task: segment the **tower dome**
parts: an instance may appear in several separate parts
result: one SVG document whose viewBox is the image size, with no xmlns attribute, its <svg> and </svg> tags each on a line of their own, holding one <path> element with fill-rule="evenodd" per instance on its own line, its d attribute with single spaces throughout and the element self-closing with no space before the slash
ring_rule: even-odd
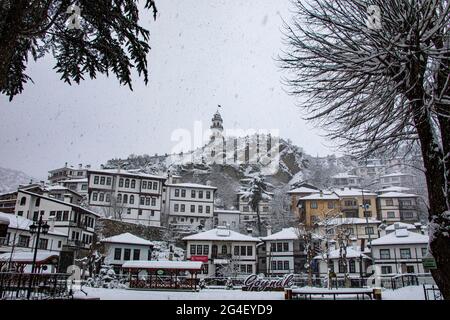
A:
<svg viewBox="0 0 450 320">
<path fill-rule="evenodd" d="M 211 140 L 214 140 L 219 137 L 223 137 L 223 120 L 218 110 L 217 110 L 212 119 L 212 123 L 210 127 L 211 131 Z"/>
</svg>

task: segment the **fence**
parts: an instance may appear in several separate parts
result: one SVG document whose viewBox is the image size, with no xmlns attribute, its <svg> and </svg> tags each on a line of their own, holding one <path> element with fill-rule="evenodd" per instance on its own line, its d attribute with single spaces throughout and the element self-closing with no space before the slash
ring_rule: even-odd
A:
<svg viewBox="0 0 450 320">
<path fill-rule="evenodd" d="M 423 288 L 424 292 L 425 300 L 443 300 L 443 297 L 439 289 L 436 285 L 427 285 L 423 284 Z"/>
<path fill-rule="evenodd" d="M 36 300 L 55 299 L 66 299 L 71 297 L 68 288 L 68 282 L 69 274 L 65 274 L 51 273 L 47 274 L 37 273 L 20 273 L 4 272 L 0 274 L 0 300 L 15 300 L 28 299 L 28 294 L 30 290 L 30 299 Z"/>
</svg>

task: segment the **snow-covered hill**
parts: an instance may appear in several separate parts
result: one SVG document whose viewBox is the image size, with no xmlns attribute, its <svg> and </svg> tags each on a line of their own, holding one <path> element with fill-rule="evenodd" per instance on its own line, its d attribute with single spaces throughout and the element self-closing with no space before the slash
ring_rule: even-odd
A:
<svg viewBox="0 0 450 320">
<path fill-rule="evenodd" d="M 0 193 L 4 193 L 6 192 L 15 190 L 21 184 L 28 184 L 33 178 L 28 175 L 25 173 L 17 170 L 9 169 L 4 168 L 0 167 Z"/>
</svg>

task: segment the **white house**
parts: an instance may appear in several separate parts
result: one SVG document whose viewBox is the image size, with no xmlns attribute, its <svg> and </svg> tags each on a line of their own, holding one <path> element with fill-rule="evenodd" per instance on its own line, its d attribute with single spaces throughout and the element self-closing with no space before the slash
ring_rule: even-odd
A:
<svg viewBox="0 0 450 320">
<path fill-rule="evenodd" d="M 13 250 L 16 252 L 33 251 L 36 244 L 36 234 L 31 235 L 29 227 L 33 224 L 33 221 L 24 217 L 0 212 L 0 220 L 9 220 L 6 237 L 0 239 L 0 253 L 10 252 Z M 41 234 L 38 245 L 38 250 L 45 250 L 51 252 L 59 252 L 62 250 L 63 246 L 67 244 L 68 235 L 67 234 L 56 229 L 54 223 L 49 223 L 50 228 L 47 234 Z"/>
<path fill-rule="evenodd" d="M 84 168 L 82 164 L 77 165 L 79 167 L 69 166 L 67 161 L 63 167 L 51 170 L 47 173 L 49 173 L 48 180 L 52 183 L 56 183 L 63 180 L 72 179 L 82 179 L 87 177 L 87 170 L 90 169 L 90 165 L 86 165 Z"/>
<path fill-rule="evenodd" d="M 241 214 L 240 223 L 244 223 L 248 222 L 249 223 L 257 221 L 257 212 L 253 210 L 252 206 L 249 202 L 249 198 L 247 198 L 243 192 L 238 192 L 238 200 L 239 210 Z M 271 198 L 270 194 L 265 197 L 259 201 L 258 209 L 260 217 L 262 221 L 267 220 L 271 212 L 271 208 L 270 204 Z"/>
<path fill-rule="evenodd" d="M 359 188 L 362 184 L 364 179 L 356 175 L 354 175 L 347 173 L 340 173 L 331 177 L 332 185 L 333 187 L 338 188 L 350 187 L 351 188 Z"/>
<path fill-rule="evenodd" d="M 47 220 L 49 224 L 54 224 L 54 229 L 68 236 L 67 245 L 74 249 L 89 249 L 93 240 L 95 223 L 99 215 L 92 211 L 71 202 L 71 197 L 64 197 L 63 201 L 49 196 L 47 193 L 41 194 L 22 189 L 18 189 L 17 200 L 15 210 L 15 215 L 36 221 L 42 213 L 43 220 Z"/>
<path fill-rule="evenodd" d="M 220 226 L 216 228 L 182 238 L 187 244 L 187 260 L 194 261 L 203 261 L 202 277 L 220 277 L 244 275 L 251 274 L 256 272 L 257 259 L 256 246 L 260 241 L 260 239 L 238 233 L 224 227 Z"/>
<path fill-rule="evenodd" d="M 260 264 L 260 271 L 263 271 L 267 275 L 279 275 L 291 273 L 298 273 L 305 272 L 306 254 L 303 242 L 299 239 L 301 234 L 298 228 L 290 227 L 292 228 L 284 228 L 280 231 L 262 238 L 260 239 L 264 241 L 264 246 L 262 246 L 261 259 L 259 259 Z"/>
<path fill-rule="evenodd" d="M 88 192 L 88 179 L 87 177 L 85 178 L 71 179 L 61 180 L 57 183 L 59 183 L 63 186 L 73 191 L 74 191 L 83 196 L 87 196 Z"/>
<path fill-rule="evenodd" d="M 396 172 L 392 172 L 394 173 L 391 173 L 380 176 L 380 182 L 381 188 L 390 187 L 410 187 L 414 185 L 415 183 L 415 176 L 409 173 Z"/>
<path fill-rule="evenodd" d="M 131 223 L 142 224 L 148 226 L 160 226 L 162 206 L 163 185 L 165 178 L 161 176 L 147 174 L 135 171 L 128 171 L 117 169 L 101 169 L 99 170 L 88 170 L 88 192 L 89 206 L 94 210 L 104 216 L 109 217 Z"/>
<path fill-rule="evenodd" d="M 427 254 L 427 249 L 429 238 L 428 236 L 409 231 L 405 228 L 398 228 L 393 232 L 373 241 L 371 249 L 372 253 L 373 263 L 380 268 L 380 273 L 383 275 L 401 274 L 410 273 L 424 273 L 430 271 L 423 269 L 422 260 Z"/>
<path fill-rule="evenodd" d="M 174 230 L 182 232 L 191 232 L 198 230 L 199 226 L 209 230 L 213 223 L 214 201 L 215 195 L 217 188 L 213 186 L 193 183 L 170 183 L 170 176 L 169 182 L 165 184 L 165 212 L 168 216 L 168 222 L 170 227 Z"/>
<path fill-rule="evenodd" d="M 124 233 L 118 235 L 106 238 L 100 241 L 104 246 L 104 252 L 105 258 L 104 263 L 113 266 L 116 272 L 120 271 L 122 265 L 127 261 L 146 261 L 151 260 L 152 255 L 153 243 L 150 241 L 136 236 L 130 233 Z"/>
<path fill-rule="evenodd" d="M 418 195 L 414 194 L 405 193 L 399 192 L 385 192 L 377 196 L 377 200 L 378 212 L 380 220 L 381 220 L 387 224 L 391 224 L 397 222 L 415 222 L 419 221 L 418 208 Z"/>
<path fill-rule="evenodd" d="M 234 231 L 239 231 L 240 219 L 240 212 L 237 210 L 233 210 L 217 209 L 218 208 L 214 209 L 214 227 L 220 226 L 224 226 L 229 228 Z"/>
</svg>

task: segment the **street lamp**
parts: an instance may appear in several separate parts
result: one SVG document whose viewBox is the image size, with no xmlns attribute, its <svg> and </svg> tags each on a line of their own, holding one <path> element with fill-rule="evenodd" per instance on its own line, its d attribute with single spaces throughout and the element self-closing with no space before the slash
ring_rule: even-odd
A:
<svg viewBox="0 0 450 320">
<path fill-rule="evenodd" d="M 41 233 L 42 234 L 47 234 L 49 230 L 50 226 L 48 225 L 46 221 L 43 220 L 43 216 L 44 212 L 41 212 L 38 219 L 37 224 L 35 221 L 29 228 L 30 232 L 32 235 L 36 234 L 34 250 L 32 265 L 31 273 L 30 275 L 29 286 L 27 295 L 27 299 L 30 299 L 32 286 L 32 282 L 33 274 L 35 271 L 35 267 L 37 256 L 39 241 Z"/>
</svg>

